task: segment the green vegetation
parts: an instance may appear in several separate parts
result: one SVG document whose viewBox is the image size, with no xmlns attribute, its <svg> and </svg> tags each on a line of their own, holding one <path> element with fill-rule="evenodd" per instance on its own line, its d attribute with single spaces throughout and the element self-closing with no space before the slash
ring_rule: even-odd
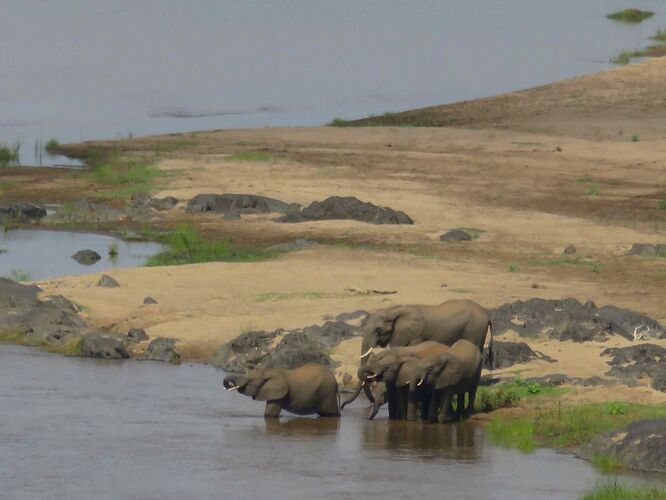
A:
<svg viewBox="0 0 666 500">
<path fill-rule="evenodd" d="M 597 186 L 593 186 L 589 188 L 588 188 L 584 191 L 585 195 L 591 196 L 594 197 L 598 196 L 599 192 L 599 188 Z"/>
<path fill-rule="evenodd" d="M 507 264 L 507 271 L 513 273 L 517 272 L 519 271 L 519 267 L 518 264 L 514 262 L 511 262 Z"/>
<path fill-rule="evenodd" d="M 6 343 L 10 344 L 37 347 L 44 351 L 54 353 L 72 356 L 80 355 L 81 336 L 76 335 L 72 335 L 58 343 L 50 343 L 45 340 L 45 337 L 37 337 L 26 334 L 21 331 L 4 330 L 0 332 L 0 343 Z"/>
<path fill-rule="evenodd" d="M 49 154 L 55 154 L 57 149 L 61 146 L 58 140 L 54 138 L 53 138 L 48 141 L 44 147 L 44 150 Z"/>
<path fill-rule="evenodd" d="M 118 198 L 123 198 L 139 192 L 148 192 L 155 189 L 155 182 L 158 177 L 165 175 L 165 173 L 153 166 L 151 161 L 144 159 L 125 158 L 116 153 L 106 153 L 95 151 L 88 151 L 85 161 L 91 169 L 82 173 L 93 181 L 109 188 L 100 193 L 101 197 Z"/>
<path fill-rule="evenodd" d="M 117 242 L 114 242 L 109 245 L 108 255 L 111 257 L 115 257 L 118 256 L 119 252 L 118 250 L 118 246 Z"/>
<path fill-rule="evenodd" d="M 538 445 L 561 447 L 575 447 L 588 442 L 595 436 L 603 432 L 619 429 L 634 421 L 652 418 L 662 418 L 666 416 L 666 405 L 654 406 L 635 404 L 628 405 L 617 402 L 596 403 L 563 408 L 558 404 L 557 408 L 536 411 L 528 415 L 516 416 L 517 415 L 495 417 L 488 426 L 491 439 L 498 444 L 509 447 L 514 447 L 526 452 L 531 451 Z"/>
<path fill-rule="evenodd" d="M 658 487 L 646 486 L 636 487 L 632 487 L 615 484 L 609 484 L 605 485 L 598 485 L 590 492 L 583 496 L 581 500 L 666 500 L 666 489 Z"/>
<path fill-rule="evenodd" d="M 666 29 L 662 28 L 661 28 L 650 38 L 653 40 L 666 44 Z"/>
<path fill-rule="evenodd" d="M 258 302 L 263 302 L 272 301 L 270 302 L 296 299 L 314 300 L 321 299 L 342 298 L 348 296 L 341 293 L 311 292 L 297 292 L 295 293 L 263 293 L 256 296 L 255 300 Z"/>
<path fill-rule="evenodd" d="M 576 182 L 581 183 L 591 182 L 592 178 L 588 175 L 583 175 L 585 176 L 581 176 L 576 179 Z"/>
<path fill-rule="evenodd" d="M 592 457 L 591 462 L 598 470 L 605 474 L 613 473 L 618 471 L 618 470 L 622 469 L 622 464 L 614 459 L 605 455 L 597 454 Z"/>
<path fill-rule="evenodd" d="M 544 265 L 560 266 L 561 265 L 571 265 L 587 267 L 593 272 L 597 273 L 601 271 L 602 269 L 601 265 L 590 260 L 577 257 L 562 256 L 560 257 L 549 259 L 543 262 Z"/>
<path fill-rule="evenodd" d="M 644 11 L 637 9 L 633 8 L 629 8 L 624 10 L 615 12 L 607 15 L 607 18 L 618 21 L 629 23 L 639 23 L 643 21 L 652 17 L 655 13 L 648 11 Z"/>
<path fill-rule="evenodd" d="M 18 282 L 29 281 L 31 280 L 31 276 L 30 273 L 24 271 L 13 269 L 8 277 L 13 280 Z"/>
<path fill-rule="evenodd" d="M 384 126 L 399 125 L 398 123 L 394 124 L 389 122 L 395 118 L 395 113 L 387 112 L 381 115 L 371 115 L 364 119 L 360 120 L 348 120 L 337 118 L 335 118 L 327 125 L 337 127 L 357 127 L 364 126 L 362 127 Z"/>
<path fill-rule="evenodd" d="M 643 55 L 641 51 L 634 50 L 632 51 L 623 51 L 615 57 L 610 59 L 610 62 L 616 64 L 628 64 L 633 58 L 640 57 Z"/>
<path fill-rule="evenodd" d="M 230 239 L 212 240 L 206 240 L 192 225 L 181 225 L 173 231 L 157 238 L 169 248 L 167 250 L 152 257 L 147 261 L 146 266 L 177 265 L 218 261 L 233 262 L 255 262 L 267 260 L 274 258 L 282 252 L 278 251 L 270 251 L 258 248 L 236 247 Z"/>
<path fill-rule="evenodd" d="M 11 165 L 20 164 L 20 151 L 21 145 L 18 141 L 12 146 L 7 146 L 0 143 L 0 167 L 6 167 Z"/>
<path fill-rule="evenodd" d="M 664 200 L 662 200 L 657 203 L 657 209 L 662 210 L 666 210 L 666 199 Z"/>
<path fill-rule="evenodd" d="M 499 409 L 517 406 L 520 401 L 526 398 L 534 396 L 553 397 L 564 393 L 565 389 L 558 387 L 553 387 L 541 385 L 537 382 L 529 382 L 516 377 L 513 381 L 499 384 L 492 386 L 480 386 L 477 393 L 478 400 L 476 406 L 479 411 L 488 412 Z"/>
<path fill-rule="evenodd" d="M 640 137 L 637 135 L 632 135 L 631 140 L 633 142 L 638 142 L 640 141 Z"/>
<path fill-rule="evenodd" d="M 260 151 L 248 151 L 246 152 L 241 152 L 231 155 L 226 159 L 233 161 L 267 161 L 273 159 L 268 153 Z"/>
<path fill-rule="evenodd" d="M 472 290 L 470 290 L 462 288 L 453 288 L 449 290 L 450 292 L 458 294 L 463 294 L 472 293 Z"/>
</svg>

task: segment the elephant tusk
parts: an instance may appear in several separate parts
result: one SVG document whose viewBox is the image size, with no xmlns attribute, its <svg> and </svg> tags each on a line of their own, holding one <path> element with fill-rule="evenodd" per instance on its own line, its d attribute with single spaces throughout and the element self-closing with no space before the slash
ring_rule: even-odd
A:
<svg viewBox="0 0 666 500">
<path fill-rule="evenodd" d="M 371 347 L 370 349 L 360 356 L 360 359 L 362 359 L 368 356 L 373 352 L 374 348 L 375 347 Z"/>
<path fill-rule="evenodd" d="M 423 384 L 424 380 L 423 379 L 419 379 L 421 380 L 417 383 L 417 386 L 421 386 Z"/>
<path fill-rule="evenodd" d="M 379 375 L 375 373 L 376 374 L 371 375 L 366 377 L 366 380 L 370 380 L 375 378 Z"/>
<path fill-rule="evenodd" d="M 230 388 L 227 388 L 227 390 L 231 392 L 232 391 L 237 391 L 239 388 L 239 386 L 234 386 Z"/>
</svg>

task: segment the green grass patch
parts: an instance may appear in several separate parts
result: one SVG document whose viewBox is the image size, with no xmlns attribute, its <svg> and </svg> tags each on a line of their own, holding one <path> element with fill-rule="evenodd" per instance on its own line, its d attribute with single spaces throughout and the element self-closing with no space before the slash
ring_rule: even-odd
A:
<svg viewBox="0 0 666 500">
<path fill-rule="evenodd" d="M 123 157 L 115 153 L 106 154 L 94 151 L 88 151 L 85 161 L 91 170 L 81 173 L 93 181 L 106 187 L 103 191 L 99 193 L 102 197 L 111 198 L 124 198 L 140 192 L 150 192 L 156 188 L 155 184 L 157 179 L 167 174 L 154 166 L 150 160 Z"/>
<path fill-rule="evenodd" d="M 596 486 L 593 490 L 581 497 L 581 500 L 666 500 L 666 489 L 654 486 L 626 486 L 618 484 L 601 484 Z"/>
<path fill-rule="evenodd" d="M 614 64 L 620 64 L 625 65 L 629 63 L 633 58 L 639 57 L 643 54 L 639 51 L 633 50 L 635 51 L 623 51 L 615 57 L 610 59 L 610 62 Z"/>
<path fill-rule="evenodd" d="M 589 188 L 588 188 L 584 191 L 585 195 L 595 197 L 599 195 L 599 189 L 597 186 L 593 186 Z"/>
<path fill-rule="evenodd" d="M 111 257 L 113 257 L 118 256 L 119 252 L 118 246 L 117 242 L 114 242 L 109 245 L 108 255 Z"/>
<path fill-rule="evenodd" d="M 605 474 L 613 473 L 623 468 L 621 463 L 610 457 L 602 454 L 597 454 L 592 457 L 591 462 L 598 470 Z"/>
<path fill-rule="evenodd" d="M 483 412 L 488 412 L 503 408 L 516 407 L 523 399 L 537 396 L 546 398 L 550 398 L 558 396 L 566 392 L 566 388 L 546 386 L 533 381 L 525 381 L 517 377 L 513 381 L 498 384 L 491 386 L 481 386 L 478 388 L 476 410 Z"/>
<path fill-rule="evenodd" d="M 656 42 L 666 43 L 666 29 L 662 28 L 661 28 L 650 38 L 653 40 L 658 41 Z"/>
<path fill-rule="evenodd" d="M 248 151 L 246 152 L 241 152 L 231 155 L 226 159 L 233 161 L 267 161 L 273 159 L 268 153 L 260 151 Z"/>
<path fill-rule="evenodd" d="M 263 293 L 256 296 L 255 301 L 260 302 L 271 302 L 288 300 L 299 299 L 314 300 L 325 299 L 342 298 L 348 296 L 341 293 L 330 293 L 309 291 L 311 292 L 281 293 Z"/>
<path fill-rule="evenodd" d="M 588 175 L 583 175 L 585 176 L 581 176 L 576 179 L 576 182 L 581 183 L 591 182 L 592 180 L 590 176 Z"/>
<path fill-rule="evenodd" d="M 230 239 L 211 240 L 205 239 L 192 225 L 183 225 L 178 227 L 173 231 L 160 236 L 158 240 L 167 245 L 168 249 L 148 259 L 146 266 L 181 265 L 186 264 L 221 261 L 228 262 L 256 262 L 268 260 L 276 257 L 283 252 L 277 251 L 270 251 L 259 248 L 248 248 L 235 246 Z"/>
<path fill-rule="evenodd" d="M 515 273 L 519 271 L 519 267 L 517 263 L 513 262 L 511 262 L 507 264 L 507 271 L 513 273 Z"/>
<path fill-rule="evenodd" d="M 589 442 L 592 438 L 601 433 L 622 428 L 633 421 L 666 417 L 666 405 L 654 406 L 616 402 L 598 403 L 577 406 L 552 408 L 535 412 L 529 415 L 519 416 L 498 416 L 493 419 L 489 427 L 491 439 L 504 446 L 527 450 L 525 444 L 534 441 L 534 446 L 541 445 L 559 447 L 575 447 Z"/>
<path fill-rule="evenodd" d="M 617 21 L 629 23 L 639 23 L 654 16 L 654 12 L 640 10 L 635 8 L 629 8 L 621 11 L 618 11 L 607 15 L 607 18 Z"/>
<path fill-rule="evenodd" d="M 657 209 L 662 210 L 666 210 L 666 199 L 664 200 L 660 200 L 657 204 Z"/>
<path fill-rule="evenodd" d="M 602 270 L 602 266 L 599 264 L 589 260 L 578 257 L 572 257 L 565 256 L 549 259 L 543 262 L 544 265 L 556 266 L 567 265 L 588 267 L 591 271 L 597 273 Z"/>
<path fill-rule="evenodd" d="M 52 138 L 45 144 L 44 149 L 45 151 L 50 154 L 55 154 L 57 150 L 60 146 L 60 142 L 56 139 Z"/>
<path fill-rule="evenodd" d="M 640 136 L 636 135 L 632 135 L 631 140 L 633 142 L 639 142 L 640 140 Z"/>
<path fill-rule="evenodd" d="M 19 282 L 29 281 L 31 280 L 31 276 L 29 272 L 14 269 L 10 273 L 8 277 L 13 280 Z"/>
<path fill-rule="evenodd" d="M 0 144 L 0 167 L 6 167 L 11 165 L 15 165 L 20 163 L 20 150 L 21 146 L 19 142 L 18 142 L 13 145 L 9 146 Z"/>
</svg>

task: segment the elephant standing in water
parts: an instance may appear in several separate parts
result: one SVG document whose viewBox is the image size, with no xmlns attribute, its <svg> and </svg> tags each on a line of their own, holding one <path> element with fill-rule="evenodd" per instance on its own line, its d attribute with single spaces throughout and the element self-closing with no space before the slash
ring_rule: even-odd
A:
<svg viewBox="0 0 666 500">
<path fill-rule="evenodd" d="M 223 384 L 228 391 L 235 391 L 259 401 L 266 401 L 265 417 L 279 417 L 281 409 L 300 415 L 318 414 L 320 416 L 339 416 L 338 386 L 334 375 L 326 366 L 315 364 L 308 364 L 301 367 L 289 370 L 279 369 L 256 369 L 247 374 L 236 374 L 225 377 Z"/>
<path fill-rule="evenodd" d="M 389 418 L 415 420 L 418 407 L 419 400 L 423 403 L 424 409 L 427 410 L 429 399 L 427 387 L 417 388 L 409 383 L 416 378 L 417 369 L 421 368 L 420 362 L 425 359 L 433 357 L 448 351 L 449 347 L 437 342 L 427 341 L 414 346 L 392 348 L 372 355 L 366 364 L 359 367 L 357 374 L 361 383 L 352 396 L 341 405 L 341 409 L 356 399 L 364 386 L 370 381 L 378 382 L 371 391 L 373 397 L 374 407 L 369 419 L 373 419 L 382 405 L 389 402 Z"/>
<path fill-rule="evenodd" d="M 432 422 L 445 423 L 452 398 L 456 393 L 458 398 L 457 409 L 458 416 L 469 416 L 473 410 L 475 397 L 479 382 L 482 365 L 482 356 L 477 346 L 465 340 L 458 340 L 447 352 L 421 360 L 420 365 L 415 371 L 415 377 L 410 383 L 410 391 L 423 384 L 432 389 L 432 395 L 427 418 Z M 469 396 L 467 409 L 464 405 L 466 392 Z"/>
<path fill-rule="evenodd" d="M 463 339 L 473 343 L 482 353 L 488 331 L 490 328 L 489 358 L 493 360 L 492 339 L 492 324 L 487 310 L 471 300 L 450 300 L 438 305 L 398 305 L 377 311 L 369 316 L 364 323 L 361 353 L 361 366 L 365 364 L 369 355 L 376 346 L 385 347 L 412 346 L 425 341 L 434 341 L 451 346 L 457 341 Z M 374 401 L 369 388 L 367 384 L 363 388 L 369 400 Z"/>
</svg>

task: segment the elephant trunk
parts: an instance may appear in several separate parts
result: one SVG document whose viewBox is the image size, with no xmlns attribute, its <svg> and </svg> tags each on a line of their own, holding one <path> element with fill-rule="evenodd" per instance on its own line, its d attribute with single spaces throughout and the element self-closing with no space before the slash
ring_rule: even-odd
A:
<svg viewBox="0 0 666 500">
<path fill-rule="evenodd" d="M 241 389 L 247 385 L 248 379 L 244 375 L 236 374 L 226 376 L 223 381 L 223 385 L 226 390 L 232 391 L 236 390 Z"/>
<path fill-rule="evenodd" d="M 359 372 L 363 367 L 364 369 L 369 357 L 369 352 L 376 345 L 376 340 L 371 338 L 373 333 L 367 333 L 367 332 L 363 334 L 363 338 L 361 352 L 361 362 Z M 369 384 L 363 384 L 359 387 L 364 390 L 366 396 L 369 401 L 374 402 L 374 398 L 370 389 Z M 359 375 L 359 379 L 361 378 Z"/>
<path fill-rule="evenodd" d="M 358 397 L 360 393 L 362 388 L 366 385 L 366 381 L 361 381 L 361 382 L 358 387 L 354 392 L 352 396 L 341 404 L 340 406 L 340 410 L 341 410 L 347 405 L 351 403 Z"/>
<path fill-rule="evenodd" d="M 370 420 L 374 419 L 374 418 L 378 412 L 381 406 L 381 403 L 377 400 L 376 400 L 373 405 L 373 409 L 369 417 L 367 418 Z"/>
</svg>

